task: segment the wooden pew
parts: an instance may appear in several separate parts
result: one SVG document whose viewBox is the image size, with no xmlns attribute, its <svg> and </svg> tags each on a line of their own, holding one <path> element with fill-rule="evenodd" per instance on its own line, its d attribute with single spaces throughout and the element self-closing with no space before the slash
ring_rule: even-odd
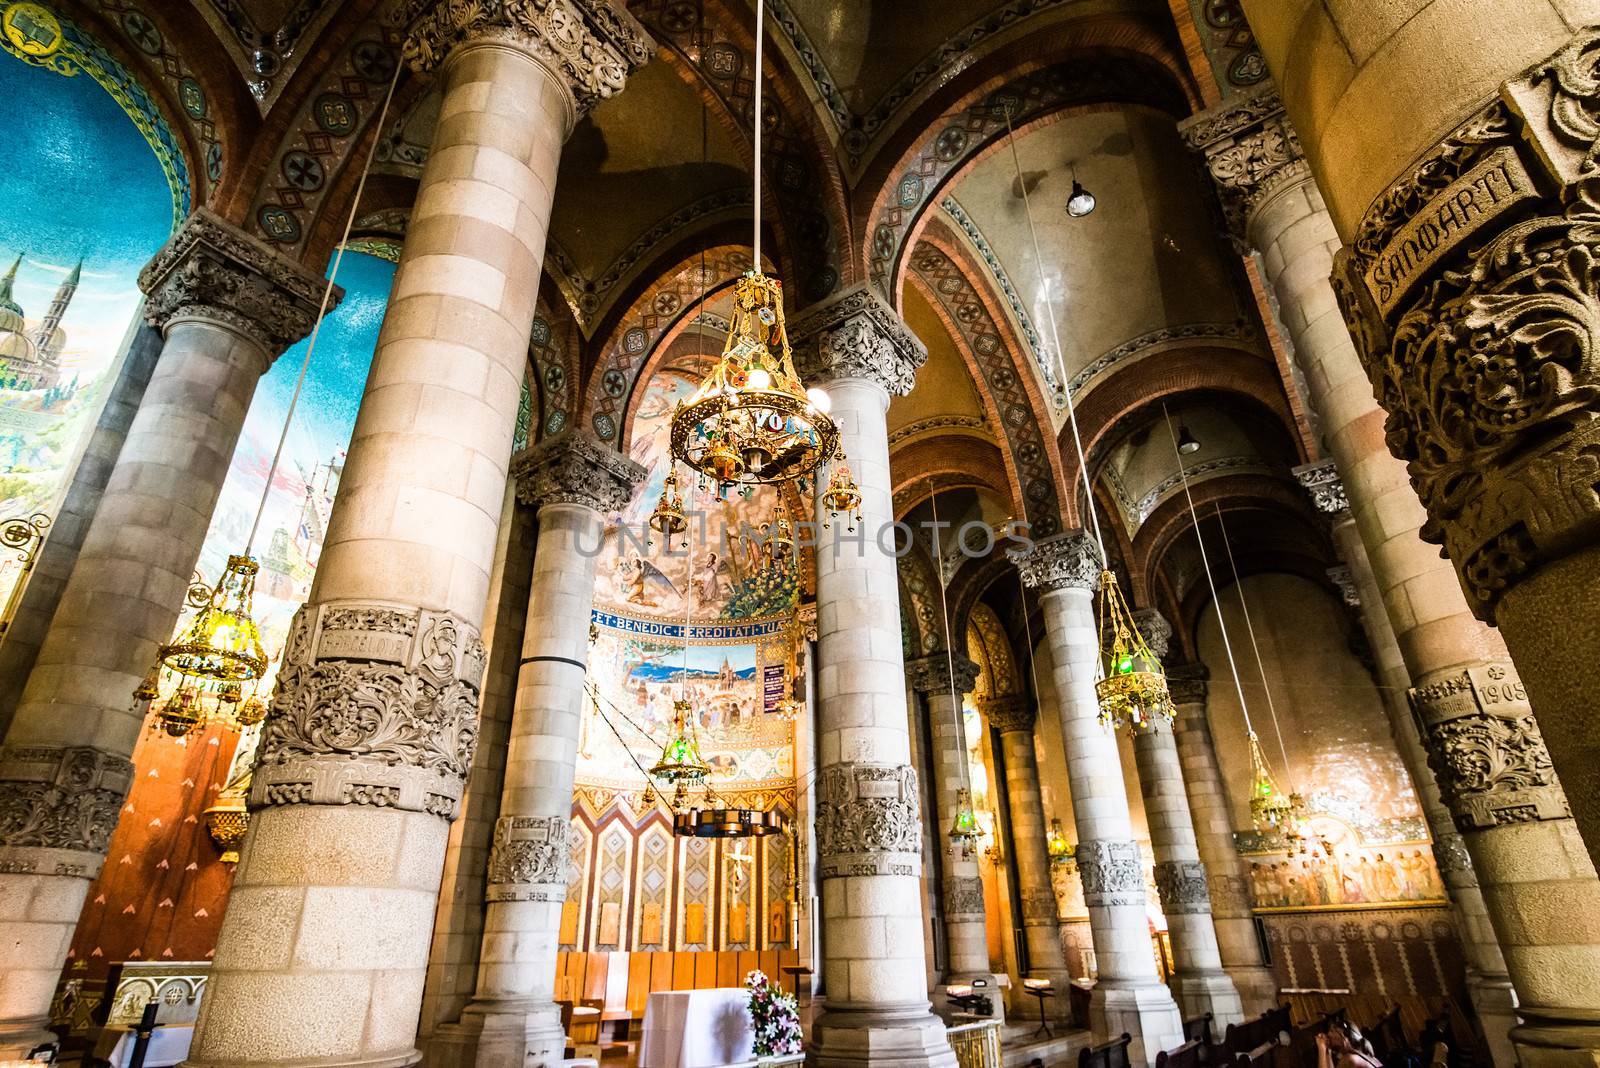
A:
<svg viewBox="0 0 1600 1068">
<path fill-rule="evenodd" d="M 1097 1046 L 1087 1047 L 1080 1050 L 1078 1068 L 1131 1068 L 1128 1051 L 1132 1035 L 1125 1033 L 1118 1038 Z"/>
<path fill-rule="evenodd" d="M 1192 1039 L 1169 1051 L 1158 1051 L 1154 1068 L 1200 1068 L 1202 1052 L 1206 1046 L 1201 1040 Z M 1209 1013 L 1204 1019 L 1209 1020 Z"/>
</svg>

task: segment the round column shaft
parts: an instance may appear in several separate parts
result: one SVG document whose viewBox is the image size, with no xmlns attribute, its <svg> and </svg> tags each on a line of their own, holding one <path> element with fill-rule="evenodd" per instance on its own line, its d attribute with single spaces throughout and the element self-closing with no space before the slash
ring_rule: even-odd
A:
<svg viewBox="0 0 1600 1068">
<path fill-rule="evenodd" d="M 896 568 L 890 537 L 893 518 L 886 421 L 889 396 L 908 392 L 926 351 L 899 319 L 866 288 L 857 286 L 803 315 L 791 332 L 803 377 L 826 385 L 835 422 L 862 495 L 861 522 L 830 515 L 819 501 L 817 561 L 818 649 L 816 818 L 827 1002 L 812 1031 L 808 1063 L 825 1066 L 891 1061 L 903 1065 L 955 1065 L 953 1052 L 927 999 L 920 881 L 922 850 L 921 821 L 907 725 Z"/>
<path fill-rule="evenodd" d="M 24 1057 L 44 1036 L 51 1001 L 90 882 L 98 872 L 134 772 L 130 758 L 145 715 L 130 696 L 172 634 L 257 382 L 278 353 L 311 329 L 324 284 L 316 275 L 280 259 L 269 247 L 201 208 L 186 222 L 140 275 L 147 319 L 164 330 L 164 344 L 19 702 L 0 756 L 0 1059 Z"/>
<path fill-rule="evenodd" d="M 386 1066 L 412 1063 L 433 917 L 447 838 L 472 758 L 485 653 L 478 631 L 483 619 L 560 149 L 582 106 L 619 89 L 628 69 L 647 58 L 647 40 L 623 13 L 601 3 L 605 24 L 543 15 L 514 5 L 437 6 L 422 16 L 407 42 L 407 61 L 442 78 L 439 115 L 310 598 L 293 624 L 252 784 L 252 817 L 189 1058 L 196 1067 L 301 1064 Z"/>
<path fill-rule="evenodd" d="M 1134 1039 L 1129 1055 L 1138 1063 L 1154 1063 L 1157 1053 L 1182 1043 L 1182 1019 L 1171 993 L 1158 977 L 1145 908 L 1143 862 L 1133 835 L 1115 734 L 1101 724 L 1094 687 L 1099 653 L 1093 595 L 1101 573 L 1099 554 L 1087 536 L 1078 531 L 1041 541 L 1019 563 L 1026 584 L 1039 589 L 1060 709 L 1078 842 L 1076 857 L 1089 910 L 1099 976 L 1091 1000 L 1092 1024 L 1098 1040 L 1128 1032 Z"/>
</svg>

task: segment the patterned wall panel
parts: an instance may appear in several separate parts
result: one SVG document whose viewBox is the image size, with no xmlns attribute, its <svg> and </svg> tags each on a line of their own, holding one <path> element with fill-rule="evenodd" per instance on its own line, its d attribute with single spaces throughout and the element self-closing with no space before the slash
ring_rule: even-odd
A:
<svg viewBox="0 0 1600 1068">
<path fill-rule="evenodd" d="M 714 950 L 715 914 L 715 850 L 709 841 L 698 839 L 680 839 L 679 844 L 679 869 L 681 873 L 680 905 L 678 911 L 675 937 L 677 950 Z"/>
<path fill-rule="evenodd" d="M 642 829 L 638 838 L 631 950 L 666 950 L 671 948 L 673 905 L 673 882 L 675 851 L 672 833 L 664 823 L 654 823 Z"/>
<path fill-rule="evenodd" d="M 561 949 L 576 950 L 583 944 L 589 880 L 590 858 L 592 854 L 593 830 L 581 818 L 575 817 L 569 827 L 570 861 L 568 871 L 568 891 L 563 910 L 560 934 Z"/>
<path fill-rule="evenodd" d="M 633 831 L 618 815 L 602 826 L 597 833 L 595 854 L 596 858 L 589 922 L 589 948 L 593 951 L 625 950 L 626 919 L 629 915 L 633 853 Z"/>
<path fill-rule="evenodd" d="M 791 843 L 787 836 L 777 835 L 761 840 L 763 855 L 763 912 L 765 923 L 762 935 L 762 948 L 773 949 L 788 948 L 791 943 L 791 929 L 788 899 L 794 879 L 792 869 L 793 861 Z"/>
<path fill-rule="evenodd" d="M 1464 960 L 1448 907 L 1374 909 L 1325 909 L 1314 912 L 1268 914 L 1263 918 L 1278 980 L 1285 987 L 1343 989 L 1389 997 L 1408 995 L 1455 997 L 1464 1005 Z"/>
</svg>

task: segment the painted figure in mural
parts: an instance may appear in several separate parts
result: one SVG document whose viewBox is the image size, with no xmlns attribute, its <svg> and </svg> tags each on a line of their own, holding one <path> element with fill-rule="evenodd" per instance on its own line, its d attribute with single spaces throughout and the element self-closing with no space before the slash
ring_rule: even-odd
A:
<svg viewBox="0 0 1600 1068">
<path fill-rule="evenodd" d="M 678 593 L 677 587 L 664 572 L 635 552 L 631 561 L 618 561 L 618 569 L 624 574 L 623 583 L 627 591 L 626 603 L 646 607 L 656 607 L 657 603 L 651 596 L 650 588 L 663 586 L 674 594 Z"/>
<path fill-rule="evenodd" d="M 693 583 L 697 598 L 703 606 L 718 601 L 724 589 L 720 576 L 727 568 L 715 551 L 706 551 L 694 568 Z"/>
</svg>

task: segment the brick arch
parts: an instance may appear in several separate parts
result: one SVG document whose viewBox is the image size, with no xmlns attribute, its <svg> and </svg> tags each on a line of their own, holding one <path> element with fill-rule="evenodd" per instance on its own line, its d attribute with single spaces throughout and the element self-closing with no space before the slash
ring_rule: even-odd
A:
<svg viewBox="0 0 1600 1068">
<path fill-rule="evenodd" d="M 959 79 L 970 87 L 965 93 L 945 94 L 946 110 L 927 115 L 918 139 L 901 151 L 894 165 L 864 182 L 857 206 L 862 215 L 861 273 L 888 298 L 899 292 L 906 259 L 923 217 L 942 192 L 1006 139 L 1008 108 L 1012 125 L 1021 136 L 1038 123 L 1070 108 L 1111 104 L 1144 104 L 1177 118 L 1191 112 L 1191 102 L 1168 68 L 1146 51 L 1103 43 L 1119 39 L 1119 34 L 1098 23 L 1080 28 L 1077 45 L 1062 49 L 1054 62 L 1006 71 L 975 85 L 968 79 Z"/>
<path fill-rule="evenodd" d="M 1015 503 L 1012 485 L 995 477 L 1002 467 L 1002 452 L 991 442 L 971 435 L 947 434 L 922 438 L 899 447 L 891 454 L 890 465 L 894 515 L 899 519 L 935 492 L 944 492 L 957 488 L 972 488 L 1003 502 Z"/>
<path fill-rule="evenodd" d="M 1086 392 L 1074 409 L 1085 453 L 1093 469 L 1104 442 L 1133 414 L 1146 407 L 1192 392 L 1206 391 L 1243 399 L 1254 407 L 1265 409 L 1293 440 L 1299 441 L 1292 428 L 1295 424 L 1275 365 L 1267 358 L 1242 349 L 1210 345 L 1196 345 L 1175 349 L 1107 372 L 1108 377 L 1094 389 Z M 1081 525 L 1080 500 L 1082 481 L 1070 427 L 1064 425 L 1056 437 L 1066 480 L 1073 488 L 1063 502 L 1064 521 L 1069 525 Z"/>
<path fill-rule="evenodd" d="M 902 608 L 910 635 L 919 644 L 910 651 L 912 656 L 920 656 L 945 649 L 939 590 L 933 566 L 919 543 L 913 541 L 909 549 L 897 561 L 897 571 L 903 595 Z"/>
<path fill-rule="evenodd" d="M 997 696 L 1013 696 L 1027 693 L 1027 688 L 1023 683 L 1018 659 L 1010 637 L 994 609 L 980 599 L 972 605 L 967 618 L 967 631 L 969 635 L 975 632 L 989 662 L 989 694 Z"/>
<path fill-rule="evenodd" d="M 1050 426 L 1047 405 L 1039 389 L 1032 367 L 1023 355 L 1025 349 L 994 302 L 988 286 L 976 284 L 977 270 L 955 239 L 942 227 L 930 227 L 916 248 L 907 280 L 923 293 L 957 344 L 983 399 L 992 425 L 1001 431 L 1005 445 L 1003 459 L 1020 514 L 1041 537 L 1062 530 L 1063 471 L 1045 428 Z"/>
</svg>

